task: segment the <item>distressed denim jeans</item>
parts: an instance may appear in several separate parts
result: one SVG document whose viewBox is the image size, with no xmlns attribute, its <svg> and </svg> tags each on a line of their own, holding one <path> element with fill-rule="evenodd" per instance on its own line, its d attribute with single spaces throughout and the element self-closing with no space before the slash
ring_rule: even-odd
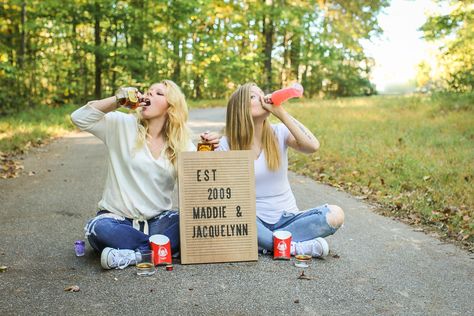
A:
<svg viewBox="0 0 474 316">
<path fill-rule="evenodd" d="M 179 252 L 179 216 L 178 212 L 170 210 L 171 211 L 165 211 L 155 217 L 148 220 L 148 225 L 149 235 L 142 232 L 144 223 L 140 223 L 140 230 L 133 228 L 132 220 L 127 218 L 116 216 L 117 218 L 107 217 L 100 218 L 102 214 L 111 214 L 103 211 L 97 213 L 98 216 L 89 220 L 85 228 L 86 232 L 86 237 L 93 248 L 97 251 L 101 252 L 105 247 L 109 247 L 119 249 L 124 249 L 141 250 L 150 249 L 149 242 L 149 236 L 156 234 L 166 235 L 170 240 L 172 253 Z"/>
<path fill-rule="evenodd" d="M 265 249 L 268 251 L 273 251 L 273 231 L 283 230 L 291 232 L 292 236 L 292 241 L 297 242 L 309 240 L 319 237 L 325 237 L 333 234 L 338 230 L 330 226 L 327 221 L 326 216 L 329 211 L 328 204 L 320 206 L 298 213 L 294 213 L 284 212 L 278 222 L 274 224 L 268 224 L 257 217 L 258 245 L 260 249 Z"/>
</svg>

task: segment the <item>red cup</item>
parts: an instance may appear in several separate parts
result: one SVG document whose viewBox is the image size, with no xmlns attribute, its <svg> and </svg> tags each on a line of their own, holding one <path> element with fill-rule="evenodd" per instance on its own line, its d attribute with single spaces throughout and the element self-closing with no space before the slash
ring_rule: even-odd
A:
<svg viewBox="0 0 474 316">
<path fill-rule="evenodd" d="M 291 232 L 287 231 L 277 231 L 273 233 L 273 249 L 274 259 L 287 260 L 291 259 L 290 248 L 291 244 L 292 236 Z"/>
<path fill-rule="evenodd" d="M 170 246 L 170 241 L 168 237 L 164 235 L 157 234 L 149 237 L 150 246 L 153 253 L 153 261 L 155 265 L 164 265 L 172 263 L 171 251 Z"/>
</svg>

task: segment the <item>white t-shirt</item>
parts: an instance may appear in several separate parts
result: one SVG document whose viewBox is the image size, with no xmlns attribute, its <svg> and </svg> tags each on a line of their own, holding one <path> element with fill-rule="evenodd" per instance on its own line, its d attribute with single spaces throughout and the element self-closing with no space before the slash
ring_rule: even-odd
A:
<svg viewBox="0 0 474 316">
<path fill-rule="evenodd" d="M 274 131 L 278 141 L 281 158 L 281 163 L 279 169 L 275 171 L 269 170 L 267 166 L 264 152 L 262 151 L 258 158 L 254 163 L 256 186 L 256 206 L 257 216 L 266 223 L 273 224 L 279 220 L 284 211 L 294 213 L 298 212 L 298 210 L 295 199 L 290 186 L 287 174 L 288 167 L 287 146 L 286 141 L 291 132 L 287 128 L 284 124 L 280 123 L 271 126 Z M 223 136 L 220 140 L 218 151 L 230 151 L 227 137 Z"/>
<path fill-rule="evenodd" d="M 138 221 L 146 220 L 172 208 L 172 194 L 176 181 L 176 170 L 163 151 L 157 160 L 153 157 L 146 144 L 136 151 L 135 147 L 138 131 L 136 118 L 132 115 L 115 111 L 106 114 L 91 106 L 92 101 L 72 113 L 71 117 L 74 124 L 84 131 L 90 132 L 104 142 L 108 150 L 108 170 L 105 187 L 102 197 L 98 204 L 99 209 L 107 210 L 115 214 Z M 187 151 L 195 151 L 195 146 L 190 142 Z"/>
</svg>

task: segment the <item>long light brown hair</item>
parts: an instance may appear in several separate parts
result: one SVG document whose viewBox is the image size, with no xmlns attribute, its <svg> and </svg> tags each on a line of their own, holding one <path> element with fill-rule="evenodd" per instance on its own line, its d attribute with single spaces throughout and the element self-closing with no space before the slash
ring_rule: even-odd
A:
<svg viewBox="0 0 474 316">
<path fill-rule="evenodd" d="M 190 132 L 186 124 L 188 117 L 188 109 L 185 97 L 178 85 L 170 80 L 163 80 L 161 83 L 166 87 L 164 94 L 165 97 L 169 106 L 167 112 L 167 119 L 164 128 L 164 135 L 166 144 L 164 150 L 167 157 L 176 169 L 177 159 L 177 153 L 184 151 L 186 151 L 190 142 Z M 140 111 L 137 111 L 138 129 L 138 135 L 135 148 L 139 149 L 145 144 L 148 133 L 148 121 L 142 118 Z"/>
<path fill-rule="evenodd" d="M 252 87 L 257 86 L 255 83 L 246 83 L 238 88 L 231 96 L 227 104 L 226 125 L 225 131 L 229 144 L 230 150 L 250 150 L 254 134 L 254 122 L 251 113 L 251 104 L 250 91 Z M 278 169 L 280 165 L 280 154 L 277 140 L 275 134 L 266 118 L 263 123 L 262 142 L 262 149 L 265 155 L 267 165 L 270 170 L 274 171 Z"/>
</svg>

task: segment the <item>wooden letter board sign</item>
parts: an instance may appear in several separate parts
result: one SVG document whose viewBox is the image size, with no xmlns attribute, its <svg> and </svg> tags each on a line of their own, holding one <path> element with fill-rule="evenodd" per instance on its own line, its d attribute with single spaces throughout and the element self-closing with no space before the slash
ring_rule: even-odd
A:
<svg viewBox="0 0 474 316">
<path fill-rule="evenodd" d="M 181 264 L 247 261 L 258 261 L 254 164 L 250 151 L 230 151 L 228 152 L 181 152 L 178 157 L 178 169 Z"/>
</svg>

